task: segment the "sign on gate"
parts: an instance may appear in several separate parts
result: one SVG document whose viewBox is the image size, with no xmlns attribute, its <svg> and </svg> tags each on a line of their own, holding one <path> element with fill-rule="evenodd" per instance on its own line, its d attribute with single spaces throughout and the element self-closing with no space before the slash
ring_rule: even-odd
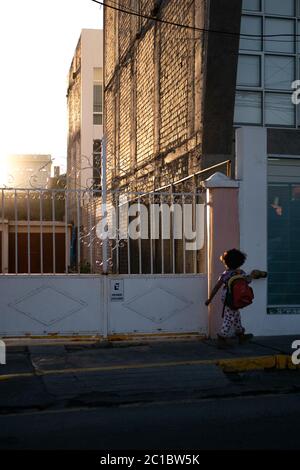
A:
<svg viewBox="0 0 300 470">
<path fill-rule="evenodd" d="M 124 281 L 121 279 L 117 280 L 111 280 L 111 300 L 114 301 L 123 301 L 124 299 Z"/>
</svg>

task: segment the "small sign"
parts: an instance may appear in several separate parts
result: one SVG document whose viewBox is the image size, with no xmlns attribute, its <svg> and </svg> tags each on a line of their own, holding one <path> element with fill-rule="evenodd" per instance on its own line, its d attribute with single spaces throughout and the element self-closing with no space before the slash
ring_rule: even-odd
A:
<svg viewBox="0 0 300 470">
<path fill-rule="evenodd" d="M 124 280 L 111 280 L 111 300 L 114 301 L 120 301 L 124 300 Z"/>
</svg>

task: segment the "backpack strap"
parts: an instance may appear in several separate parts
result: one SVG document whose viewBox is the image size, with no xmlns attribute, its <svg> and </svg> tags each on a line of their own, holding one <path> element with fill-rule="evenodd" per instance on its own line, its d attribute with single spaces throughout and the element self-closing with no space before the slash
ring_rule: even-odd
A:
<svg viewBox="0 0 300 470">
<path fill-rule="evenodd" d="M 227 289 L 230 291 L 232 283 L 236 280 L 239 279 L 245 279 L 245 275 L 241 274 L 237 274 L 237 275 L 230 276 L 232 277 L 228 280 L 227 285 Z"/>
</svg>

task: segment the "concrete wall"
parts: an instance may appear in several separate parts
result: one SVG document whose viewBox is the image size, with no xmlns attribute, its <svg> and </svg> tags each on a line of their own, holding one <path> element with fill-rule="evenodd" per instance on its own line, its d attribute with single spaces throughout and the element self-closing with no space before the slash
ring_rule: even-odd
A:
<svg viewBox="0 0 300 470">
<path fill-rule="evenodd" d="M 205 76 L 203 92 L 203 135 L 202 139 L 203 159 L 202 164 L 204 168 L 225 160 L 232 158 L 233 143 L 232 134 L 236 86 L 236 79 L 238 58 L 240 25 L 242 4 L 241 0 L 213 0 L 209 2 L 208 17 L 208 28 L 214 31 L 228 31 L 236 34 L 225 34 L 208 33 L 205 43 Z"/>
<path fill-rule="evenodd" d="M 236 137 L 236 174 L 240 184 L 239 204 L 240 210 L 240 248 L 249 256 L 245 265 L 246 270 L 258 269 L 267 270 L 267 130 L 263 128 L 249 127 L 242 127 L 237 130 Z M 242 320 L 247 329 L 257 335 L 279 335 L 300 333 L 300 315 L 267 315 L 267 280 L 257 280 L 252 283 L 255 294 L 255 300 L 252 306 L 246 308 L 242 313 Z"/>
</svg>

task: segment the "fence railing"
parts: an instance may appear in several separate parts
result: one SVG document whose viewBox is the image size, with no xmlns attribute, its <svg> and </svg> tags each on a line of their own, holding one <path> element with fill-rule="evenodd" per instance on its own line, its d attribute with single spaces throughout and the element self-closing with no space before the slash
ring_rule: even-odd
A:
<svg viewBox="0 0 300 470">
<path fill-rule="evenodd" d="M 0 251 L 2 274 L 102 274 L 104 261 L 108 264 L 110 273 L 139 274 L 196 273 L 205 271 L 205 236 L 204 195 L 200 189 L 190 192 L 175 192 L 172 186 L 168 191 L 159 191 L 147 193 L 116 191 L 108 192 L 106 208 L 102 206 L 101 189 L 39 189 L 1 188 L 1 217 L 0 224 L 1 236 L 1 247 Z M 108 258 L 103 260 L 103 253 Z"/>
</svg>

